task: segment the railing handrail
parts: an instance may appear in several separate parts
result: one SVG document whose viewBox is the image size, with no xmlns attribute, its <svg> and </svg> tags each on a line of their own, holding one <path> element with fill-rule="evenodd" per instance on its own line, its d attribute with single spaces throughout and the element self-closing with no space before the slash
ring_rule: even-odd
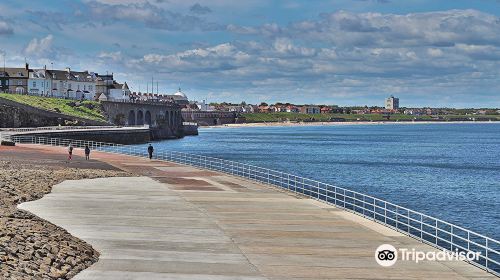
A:
<svg viewBox="0 0 500 280">
<path fill-rule="evenodd" d="M 149 128 L 149 125 L 145 124 L 143 125 L 138 125 L 116 126 L 53 126 L 41 127 L 19 128 L 2 128 L 0 129 L 1 131 L 12 132 L 22 132 L 39 131 L 43 131 L 66 130 L 82 130 L 87 129 L 85 130 L 92 129 L 96 130 L 99 129 L 122 128 Z"/>
<path fill-rule="evenodd" d="M 173 151 L 161 150 L 156 150 L 156 159 L 170 161 L 193 166 L 222 172 L 275 186 L 319 200 L 344 210 L 349 211 L 403 233 L 420 241 L 440 249 L 450 250 L 457 249 L 468 252 L 474 252 L 471 246 L 478 248 L 486 254 L 478 261 L 472 261 L 471 263 L 495 275 L 500 277 L 500 241 L 431 216 L 366 194 L 288 173 L 238 162 L 213 157 Z M 18 136 L 6 135 L 10 140 L 19 143 L 28 143 L 61 146 L 66 146 L 72 143 L 77 147 L 88 145 L 92 149 L 108 152 L 136 156 L 147 156 L 145 148 L 141 147 L 101 142 L 31 136 Z M 444 247 L 443 242 L 450 246 Z M 430 231 L 425 229 L 430 227 Z M 379 210 L 383 210 L 382 214 Z"/>
</svg>

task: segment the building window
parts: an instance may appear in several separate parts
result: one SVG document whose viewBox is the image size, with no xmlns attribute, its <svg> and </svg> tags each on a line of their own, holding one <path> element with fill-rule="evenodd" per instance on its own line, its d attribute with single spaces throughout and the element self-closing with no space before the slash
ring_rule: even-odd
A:
<svg viewBox="0 0 500 280">
<path fill-rule="evenodd" d="M 17 83 L 17 85 L 22 86 L 22 80 L 18 80 Z"/>
<path fill-rule="evenodd" d="M 84 92 L 86 89 L 86 85 L 84 85 Z"/>
<path fill-rule="evenodd" d="M 68 83 L 68 89 L 71 89 L 71 83 Z"/>
<path fill-rule="evenodd" d="M 36 81 L 33 81 L 33 87 L 36 87 Z"/>
</svg>

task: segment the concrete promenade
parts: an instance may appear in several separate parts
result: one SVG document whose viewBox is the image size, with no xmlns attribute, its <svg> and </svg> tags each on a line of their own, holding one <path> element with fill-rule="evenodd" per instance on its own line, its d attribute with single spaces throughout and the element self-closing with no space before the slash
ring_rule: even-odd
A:
<svg viewBox="0 0 500 280">
<path fill-rule="evenodd" d="M 398 262 L 392 267 L 384 268 L 375 263 L 374 252 L 379 245 L 386 243 L 399 247 L 414 248 L 427 251 L 433 248 L 378 224 L 320 202 L 285 192 L 275 188 L 223 174 L 170 163 L 118 155 L 94 152 L 92 158 L 139 175 L 131 178 L 110 178 L 62 182 L 40 200 L 26 203 L 19 206 L 67 230 L 73 235 L 87 242 L 101 253 L 99 261 L 79 274 L 75 279 L 339 279 L 495 279 L 497 278 L 465 262 Z M 20 145 L 38 148 L 65 157 L 66 148 L 29 145 Z"/>
</svg>

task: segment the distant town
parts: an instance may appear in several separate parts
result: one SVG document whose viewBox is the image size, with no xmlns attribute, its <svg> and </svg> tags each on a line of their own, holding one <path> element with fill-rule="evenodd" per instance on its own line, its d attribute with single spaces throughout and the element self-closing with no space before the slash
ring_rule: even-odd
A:
<svg viewBox="0 0 500 280">
<path fill-rule="evenodd" d="M 383 106 L 341 106 L 321 104 L 295 104 L 280 102 L 270 104 L 263 102 L 259 104 L 249 104 L 244 101 L 238 104 L 224 102 L 218 103 L 213 102 L 190 100 L 186 94 L 180 89 L 172 93 L 161 92 L 158 83 L 153 80 L 147 85 L 145 92 L 131 90 L 126 82 L 120 83 L 115 80 L 113 73 L 100 74 L 92 71 L 75 71 L 70 68 L 56 70 L 46 68 L 31 68 L 27 62 L 24 67 L 8 67 L 0 68 L 0 92 L 14 94 L 84 101 L 99 101 L 141 103 L 163 103 L 174 104 L 180 107 L 184 120 L 192 121 L 209 116 L 215 118 L 214 124 L 220 124 L 220 119 L 225 119 L 229 122 L 233 122 L 302 121 L 387 120 L 437 120 L 446 119 L 442 116 L 452 116 L 445 120 L 498 120 L 499 108 L 464 109 L 444 108 L 413 108 L 402 106 L 398 97 L 390 96 L 380 102 Z M 493 118 L 481 118 L 481 116 L 496 116 Z M 212 120 L 207 122 L 212 125 Z M 137 120 L 132 123 L 137 124 Z"/>
</svg>

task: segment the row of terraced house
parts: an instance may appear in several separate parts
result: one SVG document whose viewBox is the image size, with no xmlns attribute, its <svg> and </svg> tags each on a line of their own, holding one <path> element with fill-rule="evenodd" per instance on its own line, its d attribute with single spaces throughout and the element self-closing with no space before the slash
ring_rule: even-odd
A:
<svg viewBox="0 0 500 280">
<path fill-rule="evenodd" d="M 97 73 L 86 71 L 73 71 L 69 68 L 62 70 L 49 70 L 45 67 L 40 69 L 33 69 L 26 63 L 24 68 L 0 68 L 0 92 L 40 96 L 72 99 L 79 100 L 96 100 L 104 94 L 107 99 L 111 99 L 122 96 L 130 91 L 126 83 L 120 84 L 115 81 L 112 74 L 100 75 Z"/>
</svg>

